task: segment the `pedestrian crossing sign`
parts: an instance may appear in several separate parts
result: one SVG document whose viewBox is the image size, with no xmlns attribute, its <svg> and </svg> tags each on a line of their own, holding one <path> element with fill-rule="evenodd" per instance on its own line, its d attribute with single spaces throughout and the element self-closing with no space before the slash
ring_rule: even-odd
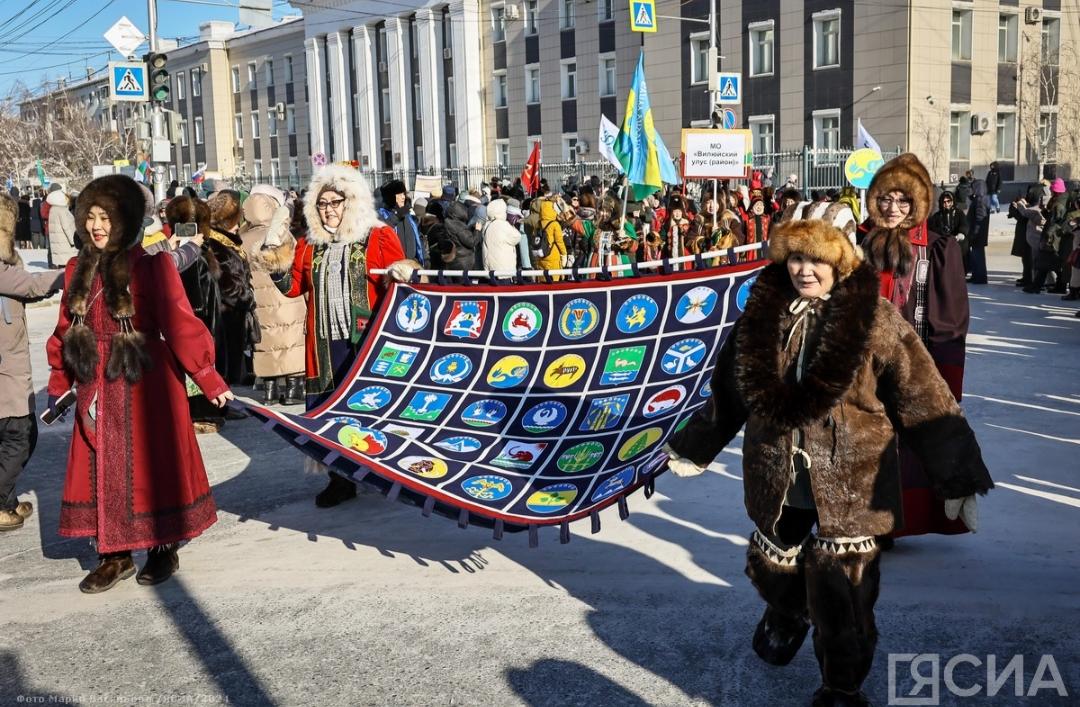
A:
<svg viewBox="0 0 1080 707">
<path fill-rule="evenodd" d="M 145 63 L 139 62 L 110 62 L 108 73 L 110 80 L 110 98 L 114 101 L 130 101 L 139 102 L 148 100 L 147 72 Z"/>
<path fill-rule="evenodd" d="M 637 32 L 656 32 L 656 21 L 655 0 L 631 0 L 630 5 L 631 30 Z"/>
<path fill-rule="evenodd" d="M 741 104 L 741 74 L 737 72 L 719 72 L 717 76 L 718 83 L 717 88 L 719 95 L 717 103 L 722 104 L 732 104 L 736 105 Z"/>
</svg>

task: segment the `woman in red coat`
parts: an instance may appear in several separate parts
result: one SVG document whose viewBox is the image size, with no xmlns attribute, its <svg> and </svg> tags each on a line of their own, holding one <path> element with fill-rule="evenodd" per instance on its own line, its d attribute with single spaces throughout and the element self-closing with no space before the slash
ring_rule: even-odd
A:
<svg viewBox="0 0 1080 707">
<path fill-rule="evenodd" d="M 58 324 L 46 347 L 51 371 L 48 389 L 51 405 L 76 384 L 75 427 L 68 458 L 59 529 L 62 536 L 95 538 L 100 565 L 79 583 L 83 593 L 103 592 L 135 573 L 131 550 L 149 548 L 148 559 L 137 579 L 141 585 L 165 581 L 178 567 L 177 542 L 198 536 L 216 520 L 216 509 L 189 415 L 183 374 L 188 374 L 217 406 L 223 406 L 233 396 L 215 369 L 214 343 L 205 326 L 193 315 L 172 259 L 166 254 L 148 255 L 139 244 L 145 200 L 137 183 L 125 176 L 108 176 L 92 181 L 79 196 L 75 225 L 85 245 L 67 268 Z"/>
</svg>

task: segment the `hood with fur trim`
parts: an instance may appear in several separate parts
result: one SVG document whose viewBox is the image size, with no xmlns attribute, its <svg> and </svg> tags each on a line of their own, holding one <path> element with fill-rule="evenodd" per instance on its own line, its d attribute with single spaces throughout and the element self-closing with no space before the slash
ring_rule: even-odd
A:
<svg viewBox="0 0 1080 707">
<path fill-rule="evenodd" d="M 6 193 L 0 193 L 0 262 L 13 266 L 19 262 L 19 257 L 14 247 L 16 223 L 18 219 L 18 203 Z"/>
<path fill-rule="evenodd" d="M 507 207 L 507 203 L 501 199 L 493 199 L 487 207 L 487 215 L 489 220 L 506 220 L 508 208 Z"/>
<path fill-rule="evenodd" d="M 77 201 L 75 217 L 76 231 L 85 244 L 92 243 L 85 226 L 91 207 L 98 206 L 110 216 L 111 232 L 109 240 L 104 250 L 108 252 L 117 252 L 127 250 L 139 242 L 143 227 L 144 214 L 146 210 L 146 201 L 139 184 L 129 177 L 121 175 L 108 175 L 91 181 L 80 193 Z"/>
<path fill-rule="evenodd" d="M 901 191 L 912 200 L 912 207 L 907 218 L 901 223 L 900 228 L 909 229 L 924 222 L 929 216 L 933 201 L 934 186 L 928 172 L 917 156 L 911 153 L 904 153 L 894 158 L 881 167 L 875 175 L 867 193 L 866 204 L 871 219 L 877 224 L 882 224 L 884 220 L 877 204 L 878 198 L 886 195 L 893 191 Z"/>
<path fill-rule="evenodd" d="M 379 220 L 375 210 L 373 196 L 365 178 L 356 169 L 337 164 L 325 166 L 312 177 L 304 203 L 304 214 L 309 227 L 307 239 L 310 244 L 318 246 L 336 242 L 366 242 L 369 233 L 373 228 L 386 225 Z M 346 199 L 342 221 L 334 234 L 323 228 L 316 204 L 324 191 L 334 191 Z"/>
</svg>

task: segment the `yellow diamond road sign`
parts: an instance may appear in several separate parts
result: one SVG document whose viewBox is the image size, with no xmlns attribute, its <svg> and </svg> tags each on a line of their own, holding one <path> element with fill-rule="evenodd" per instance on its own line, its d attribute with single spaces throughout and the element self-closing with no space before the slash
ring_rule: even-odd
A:
<svg viewBox="0 0 1080 707">
<path fill-rule="evenodd" d="M 637 32 L 656 32 L 656 19 L 655 0 L 630 0 L 630 8 L 631 30 Z"/>
</svg>

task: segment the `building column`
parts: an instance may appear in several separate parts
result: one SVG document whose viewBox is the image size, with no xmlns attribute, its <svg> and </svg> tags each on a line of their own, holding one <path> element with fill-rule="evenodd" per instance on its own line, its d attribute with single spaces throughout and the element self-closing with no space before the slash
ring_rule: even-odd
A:
<svg viewBox="0 0 1080 707">
<path fill-rule="evenodd" d="M 311 154 L 326 153 L 328 146 L 328 117 L 324 108 L 325 104 L 324 90 L 326 74 L 322 59 L 322 52 L 321 41 L 316 37 L 305 39 L 305 53 L 308 88 L 308 100 L 309 122 L 311 137 Z"/>
<path fill-rule="evenodd" d="M 377 122 L 376 107 L 380 99 L 376 75 L 375 57 L 375 31 L 367 25 L 360 25 L 353 28 L 353 44 L 356 85 L 354 89 L 360 114 L 358 119 L 360 138 L 360 143 L 357 148 L 362 166 L 372 169 L 389 168 L 380 164 L 380 150 L 379 126 Z M 364 165 L 365 156 L 369 161 Z"/>
<path fill-rule="evenodd" d="M 400 17 L 391 17 L 386 20 L 387 44 L 387 65 L 390 96 L 391 130 L 391 142 L 394 159 L 393 169 L 409 170 L 412 164 L 412 146 L 413 118 L 408 108 L 408 98 L 411 88 L 410 73 L 406 72 L 408 56 L 405 49 L 404 33 L 405 27 Z"/>
<path fill-rule="evenodd" d="M 442 55 L 437 33 L 438 19 L 431 8 L 421 8 L 417 13 L 418 60 L 420 65 L 421 105 L 415 108 L 420 112 L 423 129 L 423 146 L 424 168 L 442 170 L 445 144 L 445 125 L 442 115 L 442 90 L 443 86 Z"/>
<path fill-rule="evenodd" d="M 450 6 L 455 93 L 455 124 L 458 161 L 461 166 L 481 166 L 485 164 L 483 96 L 489 81 L 484 77 L 485 70 L 480 40 L 481 22 L 479 0 L 455 0 Z"/>
<path fill-rule="evenodd" d="M 329 120 L 334 138 L 334 150 L 333 161 L 348 161 L 353 159 L 352 111 L 351 107 L 353 100 L 349 85 L 348 66 L 346 61 L 347 33 L 339 31 L 327 34 L 328 67 L 331 85 Z"/>
</svg>

